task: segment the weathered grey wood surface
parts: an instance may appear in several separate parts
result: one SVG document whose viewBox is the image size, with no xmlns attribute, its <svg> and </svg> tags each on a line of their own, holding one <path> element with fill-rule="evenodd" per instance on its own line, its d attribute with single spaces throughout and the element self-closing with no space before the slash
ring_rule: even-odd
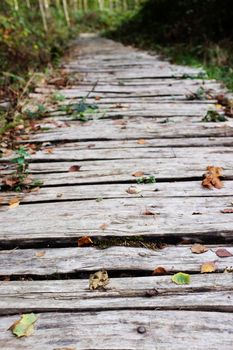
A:
<svg viewBox="0 0 233 350">
<path fill-rule="evenodd" d="M 58 104 L 77 103 L 90 92 L 87 102 L 96 103 L 100 110 L 89 114 L 90 121 L 82 123 L 59 111 L 59 106 L 49 104 L 50 116 L 38 122 L 42 130 L 23 139 L 24 147 L 36 142 L 39 150 L 29 158 L 29 172 L 33 178 L 40 179 L 45 183 L 38 191 L 29 193 L 2 192 L 0 198 L 0 271 L 0 348 L 7 350 L 58 350 L 143 349 L 147 350 L 232 349 L 232 319 L 233 215 L 232 211 L 233 189 L 233 122 L 231 117 L 225 122 L 210 123 L 201 121 L 209 110 L 223 111 L 217 104 L 217 93 L 225 93 L 226 89 L 219 82 L 203 79 L 203 69 L 171 65 L 157 56 L 101 38 L 88 36 L 78 39 L 70 58 L 64 62 L 62 68 L 78 79 L 71 86 L 58 88 L 49 80 L 31 95 L 32 104 L 50 101 L 54 93 L 64 94 L 66 99 Z M 34 334 L 27 338 L 16 339 L 8 329 L 21 313 L 32 312 L 39 312 Z M 224 188 L 208 190 L 201 186 L 202 176 L 208 165 L 222 167 Z M 88 275 L 100 269 L 107 269 L 110 280 L 105 290 L 89 291 Z M 191 273 L 190 285 L 176 285 L 170 277 L 177 272 Z M 0 159 L 1 178 L 14 170 L 10 161 L 13 155 Z M 203 100 L 188 100 L 187 95 L 201 87 L 210 95 Z M 137 184 L 136 172 L 143 172 L 145 176 L 155 176 L 157 183 Z M 202 254 L 193 254 L 190 249 L 192 242 L 204 243 L 210 249 Z M 94 241 L 94 247 L 78 248 L 77 239 L 83 236 L 90 236 Z M 201 274 L 201 264 L 214 261 L 217 270 L 211 274 Z M 19 197 L 21 203 L 14 209 L 7 206 L 9 199 Z M 166 269 L 164 276 L 152 276 L 153 270 L 160 266 Z M 141 192 L 132 195 L 126 192 L 132 184 Z M 221 248 L 228 252 L 229 257 L 220 257 L 215 253 Z M 80 165 L 78 172 L 68 171 L 72 165 Z M 162 242 L 166 242 L 163 249 L 156 249 Z"/>
<path fill-rule="evenodd" d="M 128 120 L 127 125 L 114 125 L 114 121 L 104 120 L 99 120 L 93 121 L 83 124 L 82 123 L 73 121 L 69 123 L 70 127 L 60 129 L 58 128 L 48 132 L 34 135 L 31 137 L 31 141 L 35 142 L 54 141 L 69 141 L 98 140 L 115 140 L 149 138 L 171 138 L 175 135 L 177 138 L 186 137 L 233 137 L 233 122 L 231 121 L 215 123 L 206 123 L 202 122 L 198 123 L 191 123 L 187 125 L 170 123 L 164 124 L 154 123 L 144 118 L 136 118 L 133 120 Z"/>
<path fill-rule="evenodd" d="M 128 308 L 139 309 L 147 309 L 151 308 L 162 309 L 190 309 L 217 311 L 233 311 L 233 303 L 232 292 L 233 290 L 232 277 L 230 273 L 223 274 L 215 273 L 217 274 L 191 275 L 191 284 L 178 286 L 172 282 L 171 276 L 158 276 L 126 278 L 110 278 L 109 283 L 103 290 L 90 291 L 88 287 L 89 283 L 88 279 L 63 281 L 59 280 L 35 281 L 22 281 L 2 282 L 0 285 L 0 311 L 3 315 L 17 312 L 34 311 L 41 312 L 62 310 L 67 311 L 95 309 L 123 309 Z"/>
<path fill-rule="evenodd" d="M 108 350 L 129 350 L 142 349 L 149 350 L 153 349 L 160 350 L 185 350 L 191 346 L 193 350 L 205 349 L 206 347 L 212 350 L 218 350 L 224 346 L 224 350 L 231 350 L 233 341 L 232 330 L 233 315 L 229 313 L 211 312 L 179 311 L 170 311 L 148 310 L 144 311 L 136 310 L 112 311 L 80 313 L 50 313 L 38 314 L 38 320 L 35 327 L 35 332 L 33 336 L 18 340 L 7 330 L 20 316 L 1 317 L 0 326 L 0 346 L 6 350 L 15 350 L 16 348 L 22 350 L 39 350 L 43 349 L 52 350 L 72 349 L 73 350 L 95 350 L 99 349 Z M 140 333 L 140 326 L 143 333 Z"/>
<path fill-rule="evenodd" d="M 126 192 L 129 187 L 127 184 L 95 184 L 94 186 L 90 185 L 79 185 L 78 188 L 71 186 L 45 187 L 40 188 L 38 191 L 26 193 L 20 192 L 17 195 L 21 199 L 21 203 L 46 202 L 54 201 L 59 202 L 59 201 L 76 200 L 91 199 L 95 200 L 99 198 L 105 199 L 108 198 L 127 198 L 132 197 L 130 194 Z M 161 197 L 170 197 L 173 201 L 177 197 L 216 197 L 229 196 L 231 200 L 233 189 L 233 181 L 224 181 L 224 187 L 220 191 L 216 189 L 211 190 L 205 189 L 201 186 L 200 181 L 188 181 L 184 184 L 183 182 L 165 182 L 154 184 L 133 184 L 140 192 L 133 195 L 134 197 L 141 198 L 152 198 L 157 199 Z M 10 198 L 14 198 L 16 195 L 14 191 L 2 193 L 3 200 L 2 203 L 7 204 Z"/>
<path fill-rule="evenodd" d="M 214 234 L 215 238 L 226 238 L 228 241 L 232 239 L 232 214 L 225 214 L 220 211 L 232 208 L 231 197 L 218 197 L 218 200 L 214 200 L 213 197 L 180 197 L 173 199 L 167 197 L 153 198 L 136 198 L 132 194 L 127 198 L 102 199 L 82 201 L 53 203 L 42 203 L 25 205 L 21 205 L 14 209 L 2 206 L 0 213 L 3 224 L 0 233 L 0 239 L 5 242 L 17 240 L 30 241 L 34 239 L 45 239 L 72 238 L 84 235 L 97 236 L 132 236 L 139 235 L 155 237 L 155 238 L 172 236 L 182 238 L 187 237 L 197 239 L 210 237 Z M 105 231 L 100 227 L 103 223 L 107 224 Z M 152 215 L 146 215 L 147 211 L 150 211 Z M 13 220 L 15 222 L 13 231 L 12 226 Z"/>
<path fill-rule="evenodd" d="M 0 275 L 43 275 L 78 273 L 85 271 L 93 271 L 103 269 L 114 271 L 120 270 L 127 271 L 153 271 L 157 266 L 162 266 L 170 273 L 182 271 L 200 273 L 201 264 L 205 262 L 215 262 L 217 267 L 216 271 L 221 272 L 228 268 L 230 269 L 233 264 L 233 256 L 222 258 L 218 257 L 215 252 L 220 246 L 212 246 L 206 253 L 200 254 L 193 254 L 190 249 L 190 246 L 169 246 L 159 250 L 152 250 L 145 248 L 139 248 L 123 247 L 119 246 L 105 249 L 97 249 L 93 247 L 83 248 L 65 248 L 43 249 L 44 256 L 38 257 L 36 253 L 42 251 L 37 249 L 24 249 L 4 251 L 0 251 Z M 223 247 L 233 254 L 233 247 Z"/>
</svg>

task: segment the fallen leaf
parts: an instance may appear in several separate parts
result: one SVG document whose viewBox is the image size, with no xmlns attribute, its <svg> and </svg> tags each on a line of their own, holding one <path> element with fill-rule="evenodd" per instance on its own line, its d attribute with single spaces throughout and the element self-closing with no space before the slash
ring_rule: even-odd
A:
<svg viewBox="0 0 233 350">
<path fill-rule="evenodd" d="M 143 212 L 143 215 L 155 215 L 155 213 L 149 210 L 145 210 L 147 211 Z"/>
<path fill-rule="evenodd" d="M 30 314 L 25 314 L 21 316 L 20 320 L 18 320 L 8 329 L 12 331 L 12 333 L 18 337 L 28 336 L 32 334 L 34 330 L 33 324 L 37 321 L 37 316 L 33 313 Z"/>
<path fill-rule="evenodd" d="M 215 253 L 217 256 L 222 258 L 227 257 L 233 256 L 227 249 L 224 248 L 220 248 L 216 250 Z"/>
<path fill-rule="evenodd" d="M 118 126 L 123 126 L 127 125 L 127 122 L 125 120 L 121 119 L 116 119 L 118 120 L 114 120 L 113 123 L 114 124 Z"/>
<path fill-rule="evenodd" d="M 84 236 L 80 238 L 80 240 L 79 238 L 77 242 L 79 247 L 87 246 L 91 246 L 89 245 L 93 244 L 93 242 L 89 236 Z"/>
<path fill-rule="evenodd" d="M 191 248 L 192 253 L 199 254 L 203 253 L 208 251 L 208 248 L 203 245 L 199 244 L 193 244 Z"/>
<path fill-rule="evenodd" d="M 104 230 L 107 229 L 108 225 L 105 223 L 104 223 L 100 225 L 100 229 Z"/>
<path fill-rule="evenodd" d="M 69 168 L 69 172 L 78 172 L 80 170 L 81 166 L 75 165 L 74 165 Z"/>
<path fill-rule="evenodd" d="M 6 186 L 10 187 L 14 187 L 15 185 L 19 183 L 19 180 L 17 176 L 7 176 L 2 179 L 2 183 Z"/>
<path fill-rule="evenodd" d="M 54 147 L 51 147 L 43 149 L 43 153 L 50 154 L 52 154 L 54 152 L 55 148 Z"/>
<path fill-rule="evenodd" d="M 104 288 L 109 282 L 108 273 L 106 272 L 108 271 L 102 270 L 90 275 L 89 280 L 89 286 L 90 290 L 94 290 L 100 288 L 100 287 Z"/>
<path fill-rule="evenodd" d="M 190 284 L 190 275 L 185 273 L 180 272 L 178 273 L 177 273 L 171 277 L 172 281 L 175 283 L 179 285 Z"/>
<path fill-rule="evenodd" d="M 142 145 L 146 143 L 146 140 L 144 139 L 140 139 L 136 142 L 141 145 Z"/>
<path fill-rule="evenodd" d="M 95 96 L 95 100 L 97 100 L 97 101 L 101 99 L 101 97 L 99 96 Z"/>
<path fill-rule="evenodd" d="M 46 252 L 44 251 L 38 251 L 40 252 L 36 252 L 35 256 L 36 254 L 36 257 L 43 257 L 44 256 Z"/>
<path fill-rule="evenodd" d="M 33 181 L 32 179 L 27 176 L 22 182 L 22 184 L 26 186 L 31 184 Z"/>
<path fill-rule="evenodd" d="M 216 271 L 217 267 L 214 262 L 205 262 L 207 263 L 203 263 L 201 266 L 201 273 L 210 273 Z"/>
<path fill-rule="evenodd" d="M 126 191 L 127 193 L 132 194 L 137 194 L 141 192 L 141 190 L 135 186 L 130 186 Z"/>
<path fill-rule="evenodd" d="M 9 208 L 11 208 L 12 209 L 17 207 L 18 205 L 19 207 L 20 199 L 17 197 L 13 197 L 15 198 L 10 199 L 8 205 L 9 203 Z"/>
<path fill-rule="evenodd" d="M 202 182 L 202 186 L 208 188 L 208 189 L 212 189 L 214 187 L 218 189 L 220 189 L 224 186 L 223 185 L 221 181 L 220 178 L 222 175 L 221 173 L 222 169 L 221 167 L 209 166 L 208 165 L 206 174 L 204 174 L 204 178 Z"/>
<path fill-rule="evenodd" d="M 221 213 L 228 214 L 229 214 L 233 213 L 233 209 L 229 208 L 230 209 L 225 209 L 221 210 Z"/>
<path fill-rule="evenodd" d="M 0 206 L 2 206 L 4 199 L 3 197 L 0 197 Z"/>
<path fill-rule="evenodd" d="M 167 274 L 167 273 L 166 269 L 160 266 L 156 268 L 155 268 L 153 272 L 152 271 L 152 275 L 163 275 Z"/>
<path fill-rule="evenodd" d="M 63 193 L 57 193 L 56 197 L 59 198 L 61 198 L 63 195 Z"/>
<path fill-rule="evenodd" d="M 31 189 L 30 188 L 30 192 L 38 192 L 40 189 L 40 187 L 35 187 Z"/>
<path fill-rule="evenodd" d="M 132 176 L 137 177 L 139 177 L 144 176 L 144 172 L 140 171 L 138 171 L 134 173 L 133 172 Z"/>
</svg>

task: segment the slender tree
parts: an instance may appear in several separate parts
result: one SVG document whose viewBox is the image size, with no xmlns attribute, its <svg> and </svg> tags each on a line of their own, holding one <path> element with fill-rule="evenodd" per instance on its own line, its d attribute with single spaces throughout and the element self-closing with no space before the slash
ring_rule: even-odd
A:
<svg viewBox="0 0 233 350">
<path fill-rule="evenodd" d="M 62 0 L 63 2 L 63 7 L 66 21 L 68 26 L 70 26 L 70 19 L 68 9 L 67 2 L 66 0 Z"/>
<path fill-rule="evenodd" d="M 46 16 L 44 6 L 43 0 L 39 0 L 39 6 L 40 10 L 43 23 L 44 29 L 47 33 L 48 29 L 48 28 Z"/>
</svg>

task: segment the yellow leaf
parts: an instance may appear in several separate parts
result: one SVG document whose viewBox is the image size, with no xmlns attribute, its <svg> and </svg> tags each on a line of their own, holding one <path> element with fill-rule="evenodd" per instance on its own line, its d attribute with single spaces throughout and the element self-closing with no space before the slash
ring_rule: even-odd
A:
<svg viewBox="0 0 233 350">
<path fill-rule="evenodd" d="M 108 274 L 107 271 L 103 270 L 102 270 L 90 275 L 89 282 L 89 287 L 92 291 L 93 290 L 100 288 L 100 287 L 105 288 L 105 287 L 109 282 Z"/>
<path fill-rule="evenodd" d="M 136 142 L 141 145 L 142 145 L 146 143 L 146 140 L 144 139 L 140 139 Z"/>
<path fill-rule="evenodd" d="M 201 266 L 201 273 L 210 273 L 216 271 L 217 267 L 214 262 L 205 262 L 207 263 L 203 263 Z"/>
<path fill-rule="evenodd" d="M 40 252 L 36 252 L 35 256 L 36 254 L 36 257 L 43 257 L 45 255 L 45 251 L 38 251 Z"/>
<path fill-rule="evenodd" d="M 17 197 L 13 197 L 15 198 L 10 199 L 8 205 L 9 203 L 9 208 L 11 208 L 12 209 L 17 207 L 18 205 L 19 207 L 20 199 Z"/>
</svg>

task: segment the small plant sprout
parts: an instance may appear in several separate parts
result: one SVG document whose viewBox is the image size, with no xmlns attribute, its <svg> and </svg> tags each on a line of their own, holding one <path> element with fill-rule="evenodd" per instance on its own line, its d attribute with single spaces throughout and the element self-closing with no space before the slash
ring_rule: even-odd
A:
<svg viewBox="0 0 233 350">
<path fill-rule="evenodd" d="M 43 184 L 42 181 L 36 179 L 34 180 L 29 177 L 28 168 L 29 162 L 28 164 L 28 159 L 30 156 L 24 147 L 20 147 L 20 148 L 16 150 L 16 152 L 17 156 L 11 160 L 11 163 L 16 164 L 16 170 L 10 175 L 5 176 L 2 180 L 2 184 L 1 189 L 4 190 L 13 190 L 18 192 L 20 191 L 29 190 L 33 188 L 41 186 Z"/>
<path fill-rule="evenodd" d="M 138 178 L 137 181 L 138 184 L 144 184 L 155 183 L 156 181 L 156 180 L 155 176 L 151 175 L 152 176 L 147 176 Z"/>
<path fill-rule="evenodd" d="M 227 119 L 224 114 L 221 114 L 216 111 L 213 110 L 209 110 L 205 116 L 206 117 L 203 117 L 201 121 L 204 122 L 223 122 L 227 121 Z"/>
</svg>

